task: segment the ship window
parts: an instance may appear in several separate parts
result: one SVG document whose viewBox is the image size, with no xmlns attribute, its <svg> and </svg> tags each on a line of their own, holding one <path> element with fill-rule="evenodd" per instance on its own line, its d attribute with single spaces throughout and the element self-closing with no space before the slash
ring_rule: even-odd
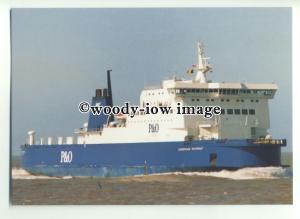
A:
<svg viewBox="0 0 300 219">
<path fill-rule="evenodd" d="M 237 99 L 236 102 L 239 102 L 239 99 Z"/>
<path fill-rule="evenodd" d="M 259 100 L 256 100 L 256 102 L 259 102 Z"/>
<path fill-rule="evenodd" d="M 255 101 L 251 99 L 251 102 L 253 102 Z"/>
<path fill-rule="evenodd" d="M 241 102 L 244 102 L 244 99 L 241 99 Z"/>
<path fill-rule="evenodd" d="M 228 99 L 225 101 L 229 102 L 231 100 Z"/>
<path fill-rule="evenodd" d="M 212 103 L 214 100 L 215 99 L 211 99 Z"/>
<path fill-rule="evenodd" d="M 225 109 L 222 108 L 221 111 L 221 115 L 224 115 L 225 113 Z"/>
<path fill-rule="evenodd" d="M 196 100 L 199 101 L 199 99 Z"/>
<path fill-rule="evenodd" d="M 191 89 L 191 92 L 195 93 L 195 89 Z"/>
<path fill-rule="evenodd" d="M 209 89 L 209 93 L 212 93 L 214 91 L 211 89 Z"/>
<path fill-rule="evenodd" d="M 273 90 L 266 90 L 264 93 L 264 95 L 269 96 L 271 96 L 273 92 L 271 91 Z"/>
<path fill-rule="evenodd" d="M 195 99 L 190 99 L 194 102 Z"/>
<path fill-rule="evenodd" d="M 207 93 L 208 93 L 208 89 L 204 89 L 204 92 Z"/>
<path fill-rule="evenodd" d="M 242 115 L 248 115 L 248 110 L 246 109 L 242 109 Z"/>
<path fill-rule="evenodd" d="M 207 99 L 205 100 L 209 102 L 209 99 Z"/>
<path fill-rule="evenodd" d="M 255 109 L 249 109 L 249 115 L 255 115 Z"/>
<path fill-rule="evenodd" d="M 218 91 L 218 89 L 214 89 L 214 92 L 217 93 Z"/>
<path fill-rule="evenodd" d="M 221 102 L 224 102 L 224 99 L 221 99 Z"/>
<path fill-rule="evenodd" d="M 195 92 L 198 93 L 199 93 L 199 89 L 195 89 Z"/>
<path fill-rule="evenodd" d="M 240 115 L 240 109 L 235 109 L 234 111 L 235 115 Z"/>
<path fill-rule="evenodd" d="M 227 113 L 228 115 L 232 115 L 233 113 L 233 109 L 227 109 Z"/>
</svg>

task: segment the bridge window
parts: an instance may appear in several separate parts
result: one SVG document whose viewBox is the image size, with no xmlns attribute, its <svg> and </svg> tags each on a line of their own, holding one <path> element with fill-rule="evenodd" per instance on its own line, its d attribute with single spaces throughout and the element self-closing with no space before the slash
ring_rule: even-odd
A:
<svg viewBox="0 0 300 219">
<path fill-rule="evenodd" d="M 230 95 L 234 95 L 238 94 L 238 90 L 236 89 L 231 89 L 230 93 L 232 94 Z"/>
<path fill-rule="evenodd" d="M 246 109 L 242 109 L 242 115 L 248 115 L 248 110 Z"/>
<path fill-rule="evenodd" d="M 235 115 L 240 115 L 240 109 L 235 109 L 234 111 Z"/>
<path fill-rule="evenodd" d="M 255 109 L 249 109 L 249 115 L 255 115 Z"/>
<path fill-rule="evenodd" d="M 227 113 L 228 115 L 232 115 L 233 113 L 233 109 L 227 109 Z"/>
</svg>

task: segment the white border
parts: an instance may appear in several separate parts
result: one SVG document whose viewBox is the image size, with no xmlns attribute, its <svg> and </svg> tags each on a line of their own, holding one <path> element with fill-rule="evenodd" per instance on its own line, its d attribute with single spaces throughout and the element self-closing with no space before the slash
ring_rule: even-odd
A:
<svg viewBox="0 0 300 219">
<path fill-rule="evenodd" d="M 285 206 L 279 205 L 268 206 L 264 205 L 238 206 L 234 205 L 228 206 L 137 206 L 62 206 L 41 207 L 33 206 L 20 207 L 10 206 L 9 201 L 9 163 L 9 115 L 10 77 L 10 29 L 9 16 L 10 8 L 65 8 L 120 7 L 293 7 L 293 94 L 297 94 L 300 70 L 299 65 L 299 43 L 300 35 L 299 28 L 300 14 L 299 1 L 278 0 L 270 1 L 233 1 L 224 0 L 214 1 L 203 1 L 191 0 L 187 1 L 155 0 L 152 1 L 144 0 L 135 1 L 123 0 L 116 1 L 112 0 L 101 1 L 93 0 L 2 0 L 0 2 L 0 112 L 0 144 L 1 148 L 0 155 L 0 210 L 1 218 L 40 218 L 44 219 L 49 218 L 63 217 L 74 218 L 83 218 L 92 216 L 100 218 L 106 217 L 121 218 L 189 218 L 193 217 L 198 218 L 250 218 L 270 218 L 274 219 L 279 218 L 296 218 L 296 210 L 299 205 L 299 175 L 298 171 L 300 162 L 299 155 L 299 142 L 298 138 L 293 138 L 294 170 L 294 175 L 293 179 L 294 189 L 294 204 Z M 299 98 L 293 98 L 293 137 L 296 136 L 299 130 L 299 116 L 295 113 L 300 111 L 299 102 Z"/>
</svg>

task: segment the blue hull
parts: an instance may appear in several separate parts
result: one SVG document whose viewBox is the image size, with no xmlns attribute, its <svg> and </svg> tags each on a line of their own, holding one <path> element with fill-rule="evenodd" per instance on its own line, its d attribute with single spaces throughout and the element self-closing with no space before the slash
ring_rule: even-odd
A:
<svg viewBox="0 0 300 219">
<path fill-rule="evenodd" d="M 23 150 L 22 163 L 23 168 L 34 174 L 40 174 L 52 176 L 99 176 L 103 177 L 110 176 L 124 176 L 179 171 L 227 169 L 235 169 L 245 167 L 272 166 L 281 166 L 281 147 L 286 145 L 285 139 L 276 144 L 269 143 L 259 144 L 255 143 L 251 140 L 242 139 L 244 140 L 207 140 L 183 142 L 129 143 L 118 144 L 60 145 L 27 145 L 22 147 Z"/>
</svg>

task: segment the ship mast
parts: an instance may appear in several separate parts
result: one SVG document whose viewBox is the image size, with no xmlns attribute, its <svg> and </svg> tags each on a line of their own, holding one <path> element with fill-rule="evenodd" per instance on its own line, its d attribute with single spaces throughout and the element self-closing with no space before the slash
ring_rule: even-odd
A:
<svg viewBox="0 0 300 219">
<path fill-rule="evenodd" d="M 208 63 L 208 59 L 210 58 L 204 56 L 204 47 L 202 43 L 198 42 L 197 44 L 198 58 L 197 73 L 195 77 L 195 81 L 202 83 L 207 83 L 206 77 L 206 73 L 211 69 L 211 67 Z"/>
</svg>

